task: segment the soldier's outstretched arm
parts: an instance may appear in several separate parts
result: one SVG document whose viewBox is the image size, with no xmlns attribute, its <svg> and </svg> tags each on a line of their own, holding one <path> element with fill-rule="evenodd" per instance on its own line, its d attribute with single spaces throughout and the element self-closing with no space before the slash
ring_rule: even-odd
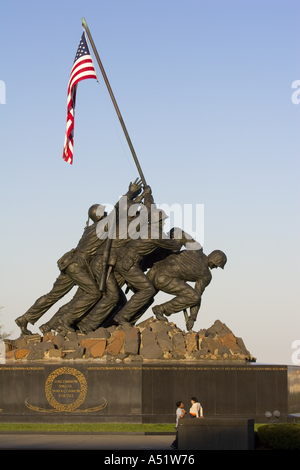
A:
<svg viewBox="0 0 300 470">
<path fill-rule="evenodd" d="M 182 246 L 182 244 L 180 241 L 171 239 L 158 239 L 157 241 L 157 245 L 167 250 L 169 250 L 172 252 L 179 252 Z"/>
<path fill-rule="evenodd" d="M 188 331 L 189 330 L 191 330 L 197 318 L 201 305 L 202 295 L 206 287 L 209 283 L 211 281 L 206 278 L 200 278 L 195 284 L 194 288 L 199 295 L 200 293 L 200 299 L 198 303 L 194 306 L 190 308 L 190 315 L 186 323 Z"/>
</svg>

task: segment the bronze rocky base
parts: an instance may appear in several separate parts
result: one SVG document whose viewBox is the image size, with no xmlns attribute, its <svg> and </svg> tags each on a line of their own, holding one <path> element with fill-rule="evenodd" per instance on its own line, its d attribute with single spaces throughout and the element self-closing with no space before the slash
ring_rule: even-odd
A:
<svg viewBox="0 0 300 470">
<path fill-rule="evenodd" d="M 123 325 L 118 327 L 100 328 L 93 332 L 86 335 L 79 333 L 68 333 L 64 335 L 53 332 L 47 333 L 43 336 L 36 334 L 20 337 L 14 340 L 5 339 L 6 351 L 6 362 L 20 362 L 45 361 L 50 362 L 63 361 L 91 361 L 125 363 L 154 361 L 152 360 L 185 362 L 196 361 L 232 361 L 255 362 L 256 360 L 246 348 L 242 339 L 236 337 L 226 325 L 217 319 L 211 328 L 188 332 L 183 331 L 173 323 L 168 323 L 156 320 L 152 317 L 133 327 Z"/>
</svg>

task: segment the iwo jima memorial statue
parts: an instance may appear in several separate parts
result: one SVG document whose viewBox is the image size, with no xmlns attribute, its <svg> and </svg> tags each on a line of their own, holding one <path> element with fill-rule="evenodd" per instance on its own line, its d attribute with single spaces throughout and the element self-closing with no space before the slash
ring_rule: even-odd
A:
<svg viewBox="0 0 300 470">
<path fill-rule="evenodd" d="M 109 351 L 113 350 L 117 357 L 124 359 L 133 352 L 129 347 L 127 352 L 125 343 L 130 344 L 129 337 L 135 338 L 137 344 L 132 348 L 139 359 L 216 359 L 227 358 L 250 361 L 255 360 L 246 348 L 241 338 L 236 338 L 226 325 L 217 320 L 210 329 L 194 333 L 193 328 L 200 308 L 203 292 L 212 280 L 212 270 L 219 267 L 223 269 L 227 261 L 225 253 L 217 249 L 207 256 L 199 243 L 179 227 L 173 227 L 167 235 L 163 229 L 167 215 L 156 206 L 151 188 L 146 181 L 87 24 L 83 17 L 82 22 L 84 29 L 71 72 L 68 88 L 68 105 L 67 126 L 63 156 L 64 160 L 72 164 L 74 137 L 74 112 L 78 81 L 97 77 L 88 44 L 88 36 L 140 176 L 129 187 L 127 192 L 115 205 L 109 215 L 102 204 L 94 204 L 89 208 L 87 224 L 77 246 L 62 256 L 57 262 L 60 272 L 51 291 L 41 297 L 22 315 L 15 320 L 21 331 L 19 340 L 7 341 L 7 359 L 43 359 L 60 358 L 107 357 L 105 348 L 97 352 L 83 346 L 85 337 L 104 339 Z M 39 327 L 46 340 L 43 347 L 39 344 L 40 339 L 29 330 L 28 324 L 35 324 L 54 304 L 65 296 L 74 286 L 78 286 L 73 299 L 61 307 L 50 320 Z M 146 334 L 141 331 L 130 332 L 153 303 L 155 296 L 160 290 L 174 297 L 169 300 L 152 308 L 154 317 L 142 322 L 140 330 L 147 329 L 155 334 L 146 339 Z M 173 322 L 169 323 L 168 318 L 182 311 L 185 317 L 187 333 L 180 330 Z M 76 338 L 77 347 L 70 353 L 71 345 L 65 344 L 66 349 L 61 349 L 62 341 L 57 340 L 55 332 L 61 337 Z M 117 349 L 109 348 L 115 335 L 124 342 Z M 133 292 L 129 300 L 123 290 L 124 286 Z"/>
<path fill-rule="evenodd" d="M 29 309 L 15 320 L 21 331 L 20 337 L 14 340 L 6 339 L 6 363 L 0 367 L 0 421 L 36 421 L 43 413 L 43 419 L 53 421 L 56 413 L 60 413 L 59 421 L 72 422 L 83 421 L 88 412 L 91 421 L 156 422 L 174 422 L 174 404 L 180 399 L 188 403 L 192 395 L 201 397 L 205 417 L 253 417 L 259 421 L 263 420 L 266 409 L 271 408 L 298 412 L 299 403 L 289 397 L 290 391 L 299 379 L 299 371 L 290 371 L 290 366 L 251 366 L 255 359 L 246 348 L 242 339 L 235 336 L 225 324 L 218 319 L 209 329 L 194 330 L 204 291 L 211 282 L 213 269 L 226 267 L 227 258 L 224 252 L 218 249 L 207 255 L 199 243 L 180 227 L 172 227 L 168 233 L 164 233 L 165 212 L 156 205 L 151 188 L 146 181 L 89 30 L 83 18 L 84 30 L 71 72 L 68 90 L 68 104 L 67 127 L 63 158 L 71 164 L 73 157 L 74 110 L 78 82 L 88 78 L 97 78 L 88 45 L 88 38 L 92 47 L 138 170 L 139 178 L 122 190 L 124 194 L 109 212 L 100 202 L 88 208 L 88 221 L 78 244 L 58 260 L 59 274 L 50 292 L 37 299 Z M 60 307 L 52 317 L 40 326 L 41 334 L 31 332 L 31 327 L 75 286 L 76 292 L 72 299 Z M 159 305 L 153 305 L 157 292 L 167 293 L 169 299 Z M 179 328 L 174 322 L 179 315 L 185 315 L 186 331 Z"/>
</svg>

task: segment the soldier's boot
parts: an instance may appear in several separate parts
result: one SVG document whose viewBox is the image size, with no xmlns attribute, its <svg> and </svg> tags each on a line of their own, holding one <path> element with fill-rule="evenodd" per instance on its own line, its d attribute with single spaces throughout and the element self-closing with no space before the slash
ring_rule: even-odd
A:
<svg viewBox="0 0 300 470">
<path fill-rule="evenodd" d="M 51 331 L 52 327 L 51 329 L 51 326 L 47 323 L 44 324 L 39 327 L 39 328 L 43 335 Z"/>
<path fill-rule="evenodd" d="M 112 320 L 113 324 L 120 325 L 122 325 L 130 322 L 123 316 L 119 314 L 117 314 L 117 316 L 116 314 Z"/>
<path fill-rule="evenodd" d="M 68 332 L 75 332 L 75 328 L 73 328 L 72 324 L 69 322 L 67 318 L 60 318 L 58 322 L 58 326 L 54 329 L 58 332 L 56 333 L 64 334 Z"/>
<path fill-rule="evenodd" d="M 27 328 L 28 322 L 26 319 L 25 315 L 19 317 L 14 321 L 21 330 L 22 335 L 32 335 L 32 332 Z"/>
<path fill-rule="evenodd" d="M 90 333 L 90 332 L 94 331 L 93 328 L 90 327 L 87 322 L 81 321 L 81 322 L 77 324 L 77 326 L 79 329 L 81 333 L 86 334 Z"/>
<path fill-rule="evenodd" d="M 168 320 L 164 315 L 165 311 L 163 305 L 153 306 L 152 310 L 155 315 L 157 320 L 165 322 L 168 322 Z"/>
</svg>

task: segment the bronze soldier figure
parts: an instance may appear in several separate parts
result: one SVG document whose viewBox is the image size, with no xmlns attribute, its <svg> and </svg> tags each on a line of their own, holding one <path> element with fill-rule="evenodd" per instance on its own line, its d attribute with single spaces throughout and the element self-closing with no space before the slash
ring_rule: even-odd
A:
<svg viewBox="0 0 300 470">
<path fill-rule="evenodd" d="M 141 190 L 141 182 L 137 180 L 130 184 L 128 193 L 122 197 L 123 201 L 115 204 L 115 210 L 107 217 L 107 221 L 112 214 L 111 225 L 114 225 L 112 230 L 105 243 L 101 244 L 94 254 L 93 258 L 91 259 L 89 267 L 101 293 L 101 305 L 105 311 L 105 313 L 108 308 L 110 312 L 121 297 L 123 303 L 127 300 L 117 285 L 113 272 L 106 276 L 108 263 L 111 258 L 111 252 L 115 243 L 118 242 L 119 230 L 119 222 L 126 221 L 128 209 L 134 204 L 138 206 L 145 194 L 145 190 L 141 196 L 137 196 Z M 75 295 L 73 301 L 62 308 L 63 310 L 59 316 L 59 324 L 55 328 L 57 331 L 64 330 L 72 331 L 74 322 L 79 324 L 78 326 L 82 332 L 86 333 L 93 330 L 87 327 L 85 322 L 81 321 L 95 303 L 87 308 L 74 308 L 75 302 L 81 302 L 82 296 L 82 292 L 80 288 Z M 120 219 L 120 210 L 125 212 Z M 102 287 L 103 277 L 103 273 L 105 276 L 105 282 Z M 91 311 L 87 318 L 94 313 Z M 124 244 L 126 240 L 119 241 Z M 108 238 L 113 235 L 113 239 Z M 109 249 L 107 243 L 107 242 L 109 242 Z M 107 255 L 107 263 L 105 260 Z"/>
<path fill-rule="evenodd" d="M 98 302 L 83 322 L 80 322 L 79 327 L 83 333 L 87 333 L 94 330 L 104 323 L 113 310 L 119 298 L 120 286 L 126 282 L 132 289 L 134 293 L 130 300 L 125 303 L 123 301 L 123 306 L 114 317 L 113 321 L 117 324 L 129 323 L 133 324 L 142 316 L 145 311 L 145 307 L 156 292 L 151 282 L 145 275 L 141 266 L 144 257 L 149 256 L 159 247 L 164 249 L 171 253 L 179 251 L 182 245 L 181 241 L 169 239 L 162 231 L 165 215 L 161 210 L 156 209 L 151 192 L 151 188 L 147 187 L 145 194 L 144 203 L 148 211 L 148 217 L 152 216 L 152 224 L 148 224 L 149 217 L 146 221 L 146 227 L 145 238 L 129 239 L 122 243 L 121 240 L 113 240 L 111 258 L 110 262 L 113 269 L 111 275 L 110 286 L 114 286 L 114 290 L 112 289 L 104 295 L 102 299 Z M 97 271 L 101 262 L 96 256 L 91 265 L 93 270 Z M 119 282 L 117 283 L 114 277 L 118 278 Z M 98 251 L 100 256 L 101 247 Z"/>
<path fill-rule="evenodd" d="M 99 237 L 97 231 L 98 223 L 108 215 L 104 211 L 105 207 L 99 204 L 95 204 L 89 208 L 89 217 L 94 222 L 91 226 L 87 226 L 76 248 L 68 252 L 58 260 L 58 266 L 61 272 L 55 282 L 51 291 L 47 294 L 39 298 L 34 304 L 26 313 L 15 320 L 20 329 L 22 334 L 27 335 L 32 333 L 27 328 L 28 321 L 33 325 L 38 319 L 77 284 L 79 288 L 74 297 L 70 302 L 59 309 L 52 319 L 40 328 L 43 333 L 56 328 L 60 317 L 71 309 L 77 316 L 81 316 L 93 306 L 100 298 L 102 294 L 90 268 L 90 262 L 99 247 L 103 244 L 104 240 Z M 131 199 L 141 191 L 141 183 L 137 179 L 134 183 L 130 183 L 126 198 Z M 66 325 L 71 332 L 73 329 L 71 325 Z"/>
<path fill-rule="evenodd" d="M 125 280 L 129 286 L 133 289 L 134 293 L 130 299 L 114 318 L 115 323 L 120 324 L 129 322 L 132 324 L 136 322 L 145 311 L 144 307 L 155 294 L 155 289 L 149 277 L 145 275 L 140 265 L 144 257 L 155 251 L 158 246 L 172 252 L 178 252 L 183 244 L 178 240 L 168 239 L 163 232 L 163 227 L 165 215 L 161 210 L 152 211 L 152 216 L 157 217 L 157 220 L 151 220 L 151 224 L 148 228 L 148 238 L 144 239 L 130 240 L 126 246 L 118 251 L 116 264 L 114 268 L 116 272 L 120 274 Z"/>
<path fill-rule="evenodd" d="M 96 228 L 99 221 L 107 215 L 104 211 L 105 207 L 95 203 L 88 211 L 88 215 L 94 223 L 89 227 L 85 228 L 83 235 L 76 248 L 68 252 L 59 259 L 57 263 L 61 272 L 55 282 L 51 291 L 39 298 L 27 312 L 15 320 L 16 324 L 20 327 L 22 334 L 27 335 L 32 333 L 27 328 L 28 323 L 34 324 L 45 313 L 59 300 L 65 295 L 77 284 L 86 295 L 87 302 L 92 305 L 100 298 L 100 292 L 96 283 L 91 274 L 89 267 L 89 262 L 94 252 L 103 241 L 96 236 Z M 51 330 L 51 327 L 46 324 L 40 329 L 44 333 Z"/>
<path fill-rule="evenodd" d="M 187 323 L 188 330 L 192 329 L 200 308 L 202 295 L 205 289 L 210 284 L 212 277 L 211 270 L 220 266 L 223 270 L 227 260 L 226 254 L 219 250 L 214 250 L 210 255 L 206 256 L 201 248 L 196 250 L 190 249 L 183 250 L 176 254 L 172 254 L 165 259 L 154 264 L 147 274 L 147 278 L 151 281 L 156 290 L 156 294 L 160 290 L 176 297 L 160 305 L 151 308 L 159 321 L 168 321 L 166 317 L 186 309 L 190 307 L 190 316 Z M 191 237 L 183 233 L 182 244 L 192 247 Z M 186 282 L 195 282 L 194 289 Z"/>
</svg>

